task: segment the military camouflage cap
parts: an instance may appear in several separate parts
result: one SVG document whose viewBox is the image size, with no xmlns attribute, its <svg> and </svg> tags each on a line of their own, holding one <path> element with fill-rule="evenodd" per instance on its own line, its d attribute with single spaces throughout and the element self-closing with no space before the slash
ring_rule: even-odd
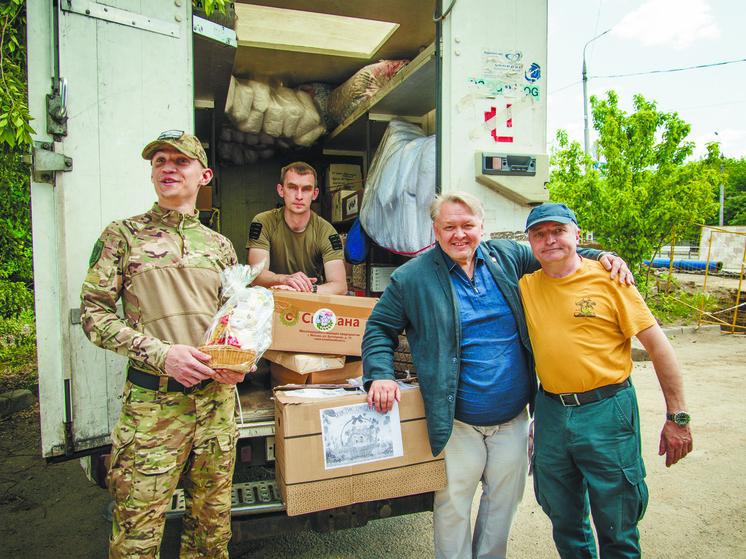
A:
<svg viewBox="0 0 746 559">
<path fill-rule="evenodd" d="M 143 149 L 142 154 L 143 159 L 151 160 L 154 154 L 160 149 L 167 146 L 173 147 L 185 155 L 193 159 L 197 159 L 205 168 L 209 168 L 206 154 L 199 141 L 196 137 L 181 130 L 170 130 L 161 133 L 157 139 L 151 142 Z"/>
</svg>

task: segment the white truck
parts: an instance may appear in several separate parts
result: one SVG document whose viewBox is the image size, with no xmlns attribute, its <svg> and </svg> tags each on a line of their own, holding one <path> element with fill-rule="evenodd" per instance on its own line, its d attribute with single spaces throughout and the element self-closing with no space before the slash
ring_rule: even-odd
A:
<svg viewBox="0 0 746 559">
<path fill-rule="evenodd" d="M 107 0 L 106 4 L 90 0 L 29 1 L 27 5 L 29 104 L 35 130 L 32 175 L 34 266 L 43 455 L 51 462 L 79 458 L 84 465 L 109 450 L 109 435 L 119 415 L 126 360 L 96 347 L 85 338 L 79 323 L 79 295 L 92 246 L 109 221 L 144 212 L 155 201 L 148 166 L 139 155 L 144 145 L 164 130 L 181 129 L 197 134 L 205 146 L 216 176 L 199 205 L 203 219 L 231 239 L 244 262 L 248 226 L 255 213 L 276 207 L 279 170 L 292 157 L 321 166 L 335 162 L 359 162 L 365 173 L 389 120 L 398 115 L 436 136 L 437 191 L 468 190 L 485 202 L 485 237 L 511 236 L 521 231 L 531 205 L 547 200 L 548 158 L 546 151 L 547 0 L 444 0 L 375 0 L 258 0 L 229 4 L 225 19 L 216 23 L 199 16 L 189 0 Z M 290 87 L 309 82 L 342 83 L 364 66 L 382 59 L 407 59 L 411 61 L 395 78 L 309 149 L 279 154 L 249 165 L 222 166 L 217 151 L 231 75 Z M 270 389 L 256 378 L 240 388 L 241 410 L 233 526 L 235 540 L 302 530 L 326 531 L 363 525 L 370 519 L 431 510 L 432 493 L 372 502 L 295 517 L 287 516 L 272 475 L 274 422 Z M 182 504 L 176 494 L 170 515 L 178 517 Z"/>
</svg>

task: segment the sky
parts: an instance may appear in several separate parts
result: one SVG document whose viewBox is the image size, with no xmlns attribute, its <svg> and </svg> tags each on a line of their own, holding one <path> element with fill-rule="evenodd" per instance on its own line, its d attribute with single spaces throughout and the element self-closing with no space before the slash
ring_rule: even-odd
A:
<svg viewBox="0 0 746 559">
<path fill-rule="evenodd" d="M 746 59 L 746 2 L 732 0 L 548 0 L 549 20 L 547 85 L 548 93 L 548 142 L 553 146 L 557 128 L 567 130 L 570 139 L 584 143 L 584 120 L 582 74 L 584 45 L 606 31 L 611 30 L 588 44 L 585 52 L 588 80 L 588 100 L 593 94 L 604 99 L 608 90 L 613 90 L 619 95 L 619 106 L 629 114 L 633 112 L 632 97 L 640 93 L 647 101 L 655 101 L 660 112 L 674 112 L 692 128 L 687 140 L 695 143 L 694 157 L 698 158 L 706 154 L 706 143 L 719 140 L 724 157 L 746 158 L 746 60 L 729 64 L 720 63 Z M 589 122 L 591 145 L 597 137 L 593 128 L 589 102 Z M 706 65 L 714 66 L 673 72 L 668 71 Z M 638 74 L 628 77 L 608 77 Z"/>
</svg>

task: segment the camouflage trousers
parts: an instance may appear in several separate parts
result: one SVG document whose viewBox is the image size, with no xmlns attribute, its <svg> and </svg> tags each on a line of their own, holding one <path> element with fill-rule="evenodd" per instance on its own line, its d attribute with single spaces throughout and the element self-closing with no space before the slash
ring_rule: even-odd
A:
<svg viewBox="0 0 746 559">
<path fill-rule="evenodd" d="M 237 433 L 234 417 L 235 399 L 233 386 L 213 382 L 189 395 L 176 392 L 146 390 L 126 382 L 122 413 L 112 433 L 112 450 L 108 484 L 115 501 L 113 528 L 109 549 L 109 559 L 158 558 L 167 510 L 174 491 L 182 474 L 186 509 L 182 529 L 180 558 L 228 558 L 227 546 L 231 536 L 230 515 L 232 478 L 235 462 L 235 448 Z"/>
</svg>

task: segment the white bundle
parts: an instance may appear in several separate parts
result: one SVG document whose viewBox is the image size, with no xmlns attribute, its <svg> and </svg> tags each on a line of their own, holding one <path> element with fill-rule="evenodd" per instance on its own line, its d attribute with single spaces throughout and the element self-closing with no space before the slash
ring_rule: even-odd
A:
<svg viewBox="0 0 746 559">
<path fill-rule="evenodd" d="M 248 164 L 253 164 L 258 161 L 259 157 L 256 151 L 247 146 L 242 146 L 244 155 L 245 163 Z"/>
<path fill-rule="evenodd" d="M 277 92 L 278 98 L 282 100 L 283 105 L 284 115 L 282 134 L 286 137 L 290 138 L 295 137 L 298 123 L 304 111 L 304 107 L 299 102 L 293 90 L 285 87 L 278 87 Z"/>
<path fill-rule="evenodd" d="M 253 100 L 250 113 L 244 123 L 239 128 L 244 132 L 252 134 L 259 134 L 262 129 L 263 121 L 265 113 L 270 102 L 270 89 L 268 85 L 255 81 L 250 81 L 249 84 L 253 92 Z"/>
<path fill-rule="evenodd" d="M 226 102 L 225 114 L 236 126 L 248 119 L 252 106 L 254 93 L 249 81 L 238 79 L 232 76 Z"/>
<path fill-rule="evenodd" d="M 429 206 L 435 196 L 435 136 L 427 137 L 419 127 L 403 121 L 394 119 L 390 123 L 371 164 L 360 212 L 361 225 L 375 243 L 384 248 L 400 253 L 415 255 L 433 243 L 432 224 L 429 214 Z"/>
<path fill-rule="evenodd" d="M 320 124 L 302 136 L 294 138 L 295 143 L 300 146 L 305 147 L 309 147 L 326 131 L 326 127 Z"/>
<path fill-rule="evenodd" d="M 259 134 L 257 144 L 267 146 L 271 146 L 275 144 L 276 138 L 264 132 Z"/>
<path fill-rule="evenodd" d="M 321 122 L 321 117 L 310 95 L 304 91 L 296 90 L 295 94 L 303 110 L 302 114 L 297 124 L 294 139 L 299 145 L 305 145 L 298 142 L 298 138 L 302 138 L 318 128 Z M 322 134 L 325 130 L 322 124 Z"/>
<path fill-rule="evenodd" d="M 218 153 L 221 159 L 237 165 L 241 165 L 246 164 L 243 147 L 239 144 L 228 142 L 224 142 L 220 141 L 218 145 Z"/>
<path fill-rule="evenodd" d="M 285 102 L 282 98 L 278 96 L 275 90 L 270 90 L 270 96 L 269 103 L 264 115 L 262 126 L 262 131 L 267 134 L 273 137 L 277 137 L 281 135 L 283 130 Z"/>
</svg>

